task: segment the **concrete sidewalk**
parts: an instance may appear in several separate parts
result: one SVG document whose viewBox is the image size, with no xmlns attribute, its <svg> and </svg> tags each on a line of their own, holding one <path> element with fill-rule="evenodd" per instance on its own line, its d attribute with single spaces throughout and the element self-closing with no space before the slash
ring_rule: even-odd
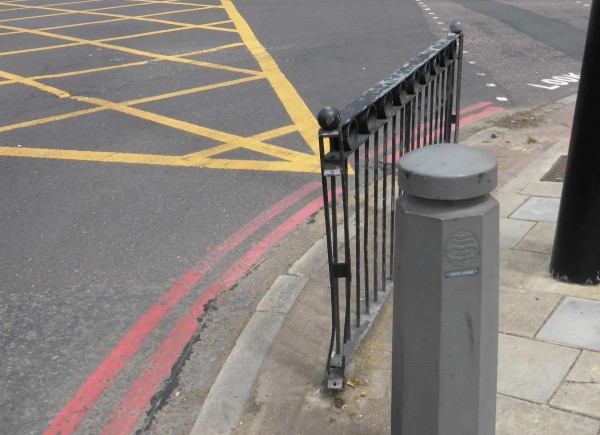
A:
<svg viewBox="0 0 600 435">
<path fill-rule="evenodd" d="M 539 180 L 561 156 L 567 153 L 574 103 L 572 98 L 538 110 L 501 115 L 477 127 L 479 131 L 461 142 L 488 150 L 499 159 L 499 187 L 494 193 L 500 204 L 500 305 L 497 434 L 555 434 L 600 435 L 600 288 L 564 284 L 551 279 L 548 270 L 562 183 Z M 238 432 L 252 434 L 390 433 L 391 356 L 391 303 L 389 299 L 347 370 L 348 386 L 344 392 L 333 395 L 324 389 L 324 369 L 330 331 L 329 283 L 324 240 L 320 241 L 283 276 L 278 279 L 262 301 L 240 337 L 205 401 L 192 433 L 201 434 Z"/>
</svg>

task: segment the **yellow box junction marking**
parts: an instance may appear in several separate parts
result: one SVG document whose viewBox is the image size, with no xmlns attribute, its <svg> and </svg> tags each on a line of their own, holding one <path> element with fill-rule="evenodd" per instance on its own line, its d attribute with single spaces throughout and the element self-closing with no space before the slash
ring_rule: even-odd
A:
<svg viewBox="0 0 600 435">
<path fill-rule="evenodd" d="M 73 10 L 67 9 L 69 3 L 57 3 L 53 5 L 37 6 L 22 4 L 18 1 L 0 1 L 0 6 L 11 6 L 11 10 L 24 9 L 54 13 L 13 19 L 0 20 L 0 29 L 6 30 L 0 37 L 15 34 L 30 34 L 65 41 L 65 44 L 0 53 L 0 57 L 50 50 L 74 46 L 89 45 L 119 51 L 149 59 L 120 65 L 76 71 L 25 77 L 0 70 L 1 86 L 15 84 L 29 86 L 62 99 L 69 99 L 91 105 L 88 109 L 0 127 L 0 133 L 92 114 L 104 111 L 113 111 L 220 142 L 220 145 L 182 156 L 159 155 L 20 147 L 0 147 L 0 156 L 71 160 L 220 169 L 301 172 L 315 173 L 320 171 L 318 159 L 317 123 L 311 112 L 270 55 L 259 42 L 246 22 L 238 12 L 230 0 L 221 0 L 222 6 L 197 4 L 174 1 L 142 0 L 127 0 L 130 4 L 85 10 Z M 251 136 L 245 137 L 201 126 L 136 108 L 136 105 L 250 82 L 256 80 L 267 80 L 292 121 L 292 124 Z M 153 60 L 183 63 L 198 67 L 230 71 L 247 75 L 242 78 L 124 102 L 116 103 L 97 98 L 77 96 L 55 87 L 42 84 L 40 80 L 64 77 L 143 65 Z M 110 42 L 185 30 L 196 29 L 237 33 L 240 37 L 240 42 L 178 55 L 164 55 L 111 44 Z M 145 21 L 171 25 L 175 28 L 118 37 L 90 40 L 53 33 L 52 30 L 125 20 Z M 188 58 L 188 57 L 245 46 L 259 64 L 260 71 L 232 67 Z M 29 29 L 15 26 L 17 21 L 51 16 L 76 14 L 108 17 L 106 20 L 35 29 Z M 198 25 L 154 18 L 163 15 L 222 7 L 230 19 L 212 23 Z M 180 6 L 193 6 L 192 9 L 177 10 L 137 16 L 129 16 L 102 11 L 126 7 L 143 6 L 150 4 L 164 4 Z M 304 153 L 273 145 L 265 142 L 292 133 L 299 133 L 313 153 Z M 225 159 L 217 156 L 238 149 L 245 149 L 279 159 L 275 161 Z M 72 4 L 99 2 L 103 0 L 81 0 Z M 235 28 L 217 27 L 227 23 L 233 23 Z"/>
</svg>

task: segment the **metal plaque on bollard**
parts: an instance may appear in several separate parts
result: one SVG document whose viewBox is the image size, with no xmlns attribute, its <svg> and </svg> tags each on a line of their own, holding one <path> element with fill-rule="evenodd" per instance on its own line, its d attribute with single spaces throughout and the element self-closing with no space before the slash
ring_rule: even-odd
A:
<svg viewBox="0 0 600 435">
<path fill-rule="evenodd" d="M 436 144 L 412 151 L 399 160 L 398 184 L 402 194 L 396 204 L 395 236 L 392 387 L 392 433 L 404 435 L 486 435 L 495 433 L 498 338 L 499 257 L 499 209 L 497 201 L 489 195 L 497 183 L 497 162 L 493 157 L 482 151 L 459 144 Z"/>
</svg>

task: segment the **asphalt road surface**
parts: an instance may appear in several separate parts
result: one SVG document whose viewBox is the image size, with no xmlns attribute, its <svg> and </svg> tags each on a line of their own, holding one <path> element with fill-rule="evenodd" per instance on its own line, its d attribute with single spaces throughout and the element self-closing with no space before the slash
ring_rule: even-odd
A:
<svg viewBox="0 0 600 435">
<path fill-rule="evenodd" d="M 151 0 L 0 0 L 0 181 L 2 188 L 0 203 L 0 433 L 125 433 L 148 426 L 159 434 L 171 416 L 164 413 L 152 421 L 155 410 L 169 394 L 189 350 L 204 363 L 196 378 L 204 395 L 245 317 L 264 289 L 220 297 L 299 224 L 318 210 L 320 195 L 314 114 L 324 105 L 342 106 L 447 33 L 451 21 L 458 17 L 465 25 L 463 108 L 484 102 L 496 110 L 540 105 L 576 92 L 589 6 L 585 1 L 399 0 L 356 1 L 326 0 L 167 1 Z M 201 323 L 208 310 L 219 310 L 219 322 Z M 188 418 L 198 411 L 191 403 Z"/>
</svg>

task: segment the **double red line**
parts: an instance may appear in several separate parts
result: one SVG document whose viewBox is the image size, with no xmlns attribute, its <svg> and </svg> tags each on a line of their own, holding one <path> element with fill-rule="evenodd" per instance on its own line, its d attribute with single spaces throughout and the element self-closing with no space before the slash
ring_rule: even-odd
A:
<svg viewBox="0 0 600 435">
<path fill-rule="evenodd" d="M 305 186 L 285 198 L 249 222 L 204 257 L 146 311 L 69 401 L 48 427 L 44 434 L 69 434 L 74 432 L 100 397 L 162 320 L 206 275 L 210 270 L 228 254 L 269 222 L 320 187 L 320 183 L 316 182 Z M 207 303 L 232 286 L 267 252 L 275 246 L 281 239 L 322 207 L 322 197 L 310 202 L 280 225 L 238 260 L 198 298 L 185 315 L 178 322 L 153 356 L 142 373 L 126 392 L 102 433 L 129 433 L 140 418 L 162 381 L 167 378 L 183 349 L 192 338 L 198 328 L 198 319 L 204 315 L 204 308 Z M 489 102 L 483 102 L 461 109 L 461 125 L 466 125 L 503 110 Z"/>
</svg>

